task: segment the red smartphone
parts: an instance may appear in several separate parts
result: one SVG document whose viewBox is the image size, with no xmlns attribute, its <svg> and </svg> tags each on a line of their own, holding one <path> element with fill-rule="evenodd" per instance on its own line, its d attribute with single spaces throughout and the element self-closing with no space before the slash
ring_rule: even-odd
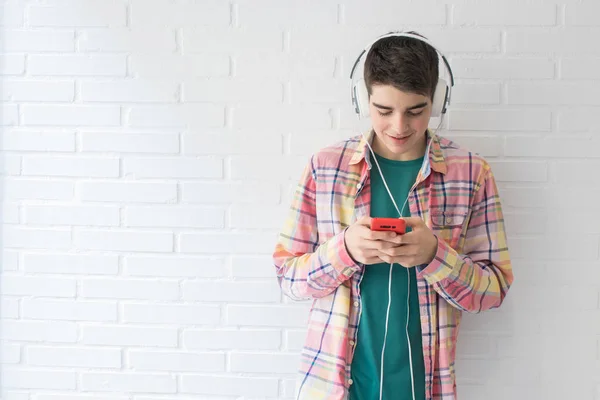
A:
<svg viewBox="0 0 600 400">
<path fill-rule="evenodd" d="M 395 232 L 399 234 L 406 234 L 406 223 L 403 219 L 395 218 L 371 218 L 371 230 L 378 231 L 391 231 Z"/>
</svg>

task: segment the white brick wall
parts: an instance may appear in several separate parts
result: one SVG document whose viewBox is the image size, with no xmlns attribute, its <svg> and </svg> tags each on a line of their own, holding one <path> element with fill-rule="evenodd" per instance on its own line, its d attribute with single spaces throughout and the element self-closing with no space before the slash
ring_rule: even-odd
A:
<svg viewBox="0 0 600 400">
<path fill-rule="evenodd" d="M 348 75 L 355 58 L 366 43 L 391 29 L 417 29 L 445 51 L 455 73 L 456 87 L 444 134 L 488 158 L 499 181 L 517 280 L 502 309 L 463 318 L 457 366 L 460 399 L 517 400 L 600 400 L 600 181 L 599 177 L 600 47 L 600 8 L 596 0 L 537 0 L 524 3 L 514 0 L 377 1 L 219 0 L 0 0 L 0 108 L 2 192 L 2 275 L 0 279 L 0 399 L 5 400 L 292 400 L 295 375 L 310 305 L 293 303 L 278 291 L 270 255 L 295 184 L 308 156 L 319 148 L 355 133 L 365 125 L 355 119 L 350 104 Z"/>
</svg>

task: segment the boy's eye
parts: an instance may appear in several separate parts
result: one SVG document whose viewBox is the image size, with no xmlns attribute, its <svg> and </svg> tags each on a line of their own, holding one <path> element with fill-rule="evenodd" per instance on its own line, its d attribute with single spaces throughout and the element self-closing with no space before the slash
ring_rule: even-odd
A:
<svg viewBox="0 0 600 400">
<path fill-rule="evenodd" d="M 421 111 L 413 113 L 414 112 L 409 112 L 408 114 L 412 116 L 417 116 L 422 114 L 423 112 L 423 110 L 421 110 Z"/>
<path fill-rule="evenodd" d="M 378 111 L 381 116 L 387 116 L 391 114 L 391 111 L 383 113 L 384 112 Z"/>
</svg>

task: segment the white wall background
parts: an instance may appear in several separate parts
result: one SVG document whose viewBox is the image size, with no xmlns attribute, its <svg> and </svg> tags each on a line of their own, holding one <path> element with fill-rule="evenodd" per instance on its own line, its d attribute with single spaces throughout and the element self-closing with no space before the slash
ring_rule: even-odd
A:
<svg viewBox="0 0 600 400">
<path fill-rule="evenodd" d="M 600 400 L 600 129 L 600 2 L 593 0 L 419 2 L 415 1 L 137 0 L 0 0 L 0 124 L 2 129 L 3 217 L 1 297 L 2 400 L 91 400 L 290 399 L 309 304 L 287 302 L 279 293 L 270 257 L 291 193 L 307 157 L 318 148 L 359 131 L 350 106 L 348 74 L 353 61 L 366 43 L 391 29 L 417 29 L 446 51 L 457 79 L 446 135 L 489 158 L 498 179 L 506 214 L 516 281 L 502 310 L 465 317 L 458 356 L 459 399 L 520 400 Z"/>
</svg>

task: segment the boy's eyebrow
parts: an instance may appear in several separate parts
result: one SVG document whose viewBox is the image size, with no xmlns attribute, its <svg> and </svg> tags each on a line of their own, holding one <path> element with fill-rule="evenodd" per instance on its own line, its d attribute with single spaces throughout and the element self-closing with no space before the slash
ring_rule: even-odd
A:
<svg viewBox="0 0 600 400">
<path fill-rule="evenodd" d="M 417 104 L 410 107 L 405 110 L 408 111 L 415 109 L 420 108 L 421 108 L 427 105 L 427 102 L 424 102 Z M 391 107 L 386 106 L 373 102 L 373 105 L 378 108 L 388 110 L 393 110 L 393 108 Z"/>
</svg>

